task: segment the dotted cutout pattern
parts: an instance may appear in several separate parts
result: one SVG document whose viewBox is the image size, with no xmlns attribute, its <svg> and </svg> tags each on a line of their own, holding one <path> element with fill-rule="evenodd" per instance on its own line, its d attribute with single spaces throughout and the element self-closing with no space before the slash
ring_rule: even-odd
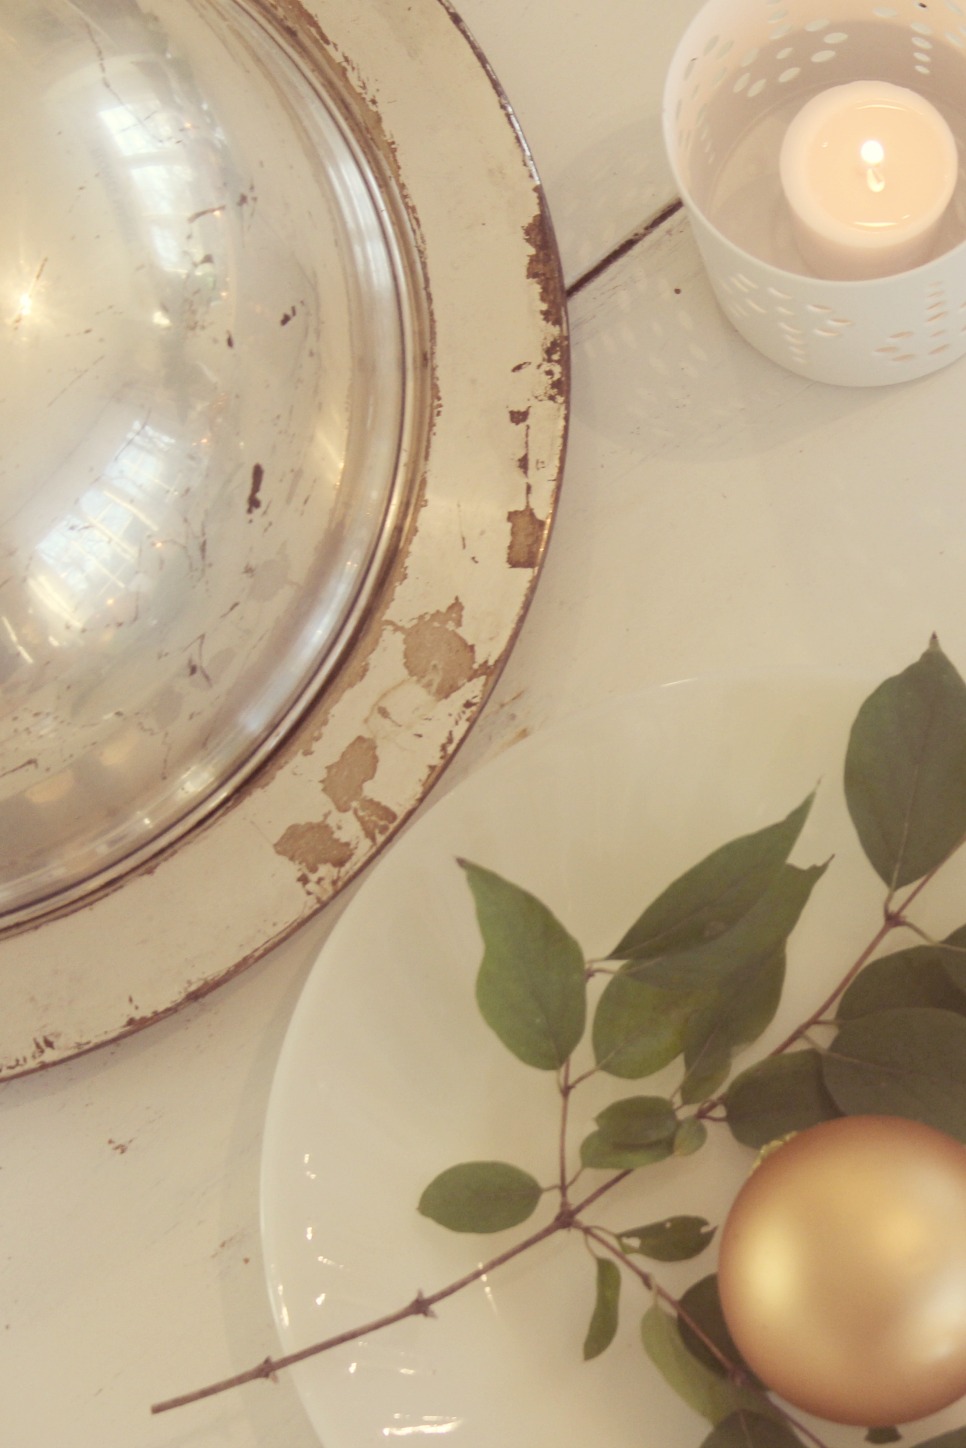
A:
<svg viewBox="0 0 966 1448">
<path fill-rule="evenodd" d="M 885 336 L 876 323 L 859 323 L 848 315 L 848 301 L 804 303 L 803 296 L 822 297 L 819 281 L 802 278 L 801 293 L 761 284 L 747 271 L 756 265 L 749 258 L 749 268 L 714 277 L 722 308 L 749 338 L 770 335 L 793 370 L 808 372 L 833 350 L 863 357 L 865 370 L 879 366 L 882 381 L 900 380 L 903 374 L 921 375 L 927 358 L 939 366 L 966 352 L 966 301 L 949 301 L 942 286 L 922 293 L 919 321 Z M 716 162 L 715 147 L 721 145 L 711 105 L 720 90 L 720 104 L 732 107 L 736 120 L 745 105 L 763 110 L 778 104 L 777 88 L 784 88 L 783 103 L 798 87 L 805 97 L 819 84 L 835 84 L 819 76 L 823 68 L 835 66 L 851 42 L 850 30 L 821 12 L 803 22 L 794 20 L 787 0 L 755 0 L 761 16 L 760 43 L 740 50 L 731 37 L 715 31 L 700 40 L 700 51 L 689 58 L 675 115 L 680 153 L 699 159 L 710 175 Z M 929 17 L 917 0 L 876 3 L 869 0 L 864 15 L 850 15 L 853 26 L 861 20 L 886 22 L 897 33 L 891 49 L 907 64 L 910 85 L 917 75 L 931 78 L 941 49 L 949 66 L 950 47 L 959 55 L 966 53 L 966 0 L 931 0 Z"/>
</svg>

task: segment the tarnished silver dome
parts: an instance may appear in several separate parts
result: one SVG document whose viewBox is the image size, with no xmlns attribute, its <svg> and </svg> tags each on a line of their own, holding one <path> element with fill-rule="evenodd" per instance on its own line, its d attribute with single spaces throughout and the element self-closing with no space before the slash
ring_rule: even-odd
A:
<svg viewBox="0 0 966 1448">
<path fill-rule="evenodd" d="M 0 100 L 5 140 L 5 182 L 0 237 L 0 418 L 0 924 L 17 924 L 100 887 L 192 826 L 254 770 L 324 682 L 365 605 L 400 514 L 415 303 L 397 233 L 352 132 L 257 0 L 4 0 L 0 8 Z"/>
</svg>

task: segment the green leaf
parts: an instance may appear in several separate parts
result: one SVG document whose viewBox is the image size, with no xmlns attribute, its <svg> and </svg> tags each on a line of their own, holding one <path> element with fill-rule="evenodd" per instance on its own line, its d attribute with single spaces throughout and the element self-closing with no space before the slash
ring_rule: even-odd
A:
<svg viewBox="0 0 966 1448">
<path fill-rule="evenodd" d="M 778 1411 L 763 1394 L 735 1383 L 709 1370 L 690 1353 L 683 1343 L 676 1318 L 655 1303 L 644 1316 L 641 1327 L 642 1339 L 646 1353 L 675 1392 L 699 1414 L 715 1424 L 742 1410 L 778 1418 Z"/>
<path fill-rule="evenodd" d="M 612 1103 L 596 1117 L 597 1129 L 581 1145 L 581 1162 L 586 1167 L 616 1169 L 631 1169 L 665 1159 L 671 1155 L 679 1122 L 670 1101 L 660 1097 L 631 1097 Z"/>
<path fill-rule="evenodd" d="M 635 1096 L 612 1102 L 594 1118 L 601 1134 L 616 1145 L 630 1146 L 647 1146 L 673 1138 L 678 1126 L 677 1118 L 673 1106 L 666 1098 L 654 1096 Z"/>
<path fill-rule="evenodd" d="M 734 1052 L 757 1039 L 773 1018 L 781 997 L 785 968 L 784 943 L 798 919 L 826 865 L 801 869 L 785 864 L 774 885 L 737 927 L 707 948 L 710 954 L 724 953 L 713 962 L 714 993 L 704 1006 L 694 1011 L 685 1029 L 684 1059 L 687 1070 L 681 1090 L 684 1103 L 700 1101 L 716 1089 L 727 1076 Z"/>
<path fill-rule="evenodd" d="M 699 1448 L 802 1448 L 802 1441 L 786 1422 L 756 1413 L 742 1410 L 721 1421 L 703 1441 Z"/>
<path fill-rule="evenodd" d="M 929 1006 L 966 1014 L 966 954 L 961 953 L 966 942 L 966 929 L 960 928 L 939 945 L 917 945 L 875 959 L 863 968 L 840 999 L 837 1011 L 839 1021 L 853 1019 L 879 1011 L 910 1006 Z M 956 979 L 962 973 L 963 989 L 957 988 Z"/>
<path fill-rule="evenodd" d="M 685 1026 L 693 1006 L 694 996 L 651 985 L 623 971 L 609 981 L 598 1002 L 593 1021 L 592 1038 L 596 1063 L 604 1072 L 625 1079 L 639 1079 L 662 1069 L 683 1051 Z"/>
<path fill-rule="evenodd" d="M 647 908 L 611 953 L 612 959 L 647 959 L 705 943 L 735 925 L 770 887 L 799 836 L 814 799 L 814 793 L 783 820 L 723 845 L 677 879 Z"/>
<path fill-rule="evenodd" d="M 784 945 L 798 921 L 812 890 L 827 868 L 827 864 L 803 869 L 789 864 L 782 867 L 771 887 L 733 928 L 703 945 L 650 961 L 628 963 L 621 972 L 657 988 L 698 996 L 718 989 L 744 967 L 771 956 Z"/>
<path fill-rule="evenodd" d="M 733 1053 L 757 1038 L 772 1020 L 781 998 L 785 974 L 785 952 L 780 949 L 768 956 L 749 962 L 737 972 L 730 989 L 721 988 L 712 1004 L 694 1013 L 686 1029 L 684 1057 L 686 1072 L 681 1085 L 682 1103 L 697 1103 L 711 1095 L 729 1075 Z"/>
<path fill-rule="evenodd" d="M 477 1002 L 484 1019 L 513 1054 L 528 1065 L 551 1071 L 562 1066 L 583 1036 L 586 1014 L 585 962 L 580 946 L 546 907 L 532 895 L 490 871 L 461 860 L 474 897 L 478 922 L 484 942 L 484 955 L 477 979 Z"/>
<path fill-rule="evenodd" d="M 639 1254 L 650 1259 L 666 1262 L 675 1262 L 689 1260 L 698 1255 L 709 1245 L 716 1231 L 702 1216 L 679 1215 L 618 1233 L 623 1250 Z"/>
<path fill-rule="evenodd" d="M 620 1269 L 613 1260 L 596 1258 L 596 1294 L 595 1305 L 583 1349 L 584 1360 L 589 1361 L 604 1352 L 614 1339 L 617 1330 L 621 1277 Z"/>
<path fill-rule="evenodd" d="M 628 963 L 603 993 L 594 1021 L 594 1046 L 598 1063 L 613 1074 L 646 1074 L 666 1064 L 683 1048 L 687 1070 L 683 1089 L 685 1102 L 700 1101 L 726 1078 L 734 1051 L 754 1040 L 772 1019 L 780 997 L 784 976 L 783 948 L 825 866 L 803 869 L 783 864 L 769 889 L 733 928 L 706 944 L 655 960 Z"/>
<path fill-rule="evenodd" d="M 759 1149 L 789 1134 L 842 1115 L 825 1086 L 819 1054 L 814 1049 L 793 1051 L 759 1061 L 738 1075 L 729 1085 L 723 1097 L 731 1134 L 742 1144 Z"/>
<path fill-rule="evenodd" d="M 673 1145 L 672 1141 L 664 1141 L 649 1147 L 623 1148 L 607 1141 L 600 1132 L 593 1132 L 582 1141 L 580 1148 L 581 1165 L 588 1169 L 611 1170 L 633 1170 L 666 1160 L 672 1155 Z"/>
<path fill-rule="evenodd" d="M 865 1441 L 872 1444 L 890 1444 L 902 1441 L 901 1435 L 897 1429 L 893 1427 L 870 1428 L 865 1436 Z"/>
<path fill-rule="evenodd" d="M 685 1157 L 693 1154 L 701 1148 L 707 1141 L 708 1132 L 704 1122 L 696 1117 L 691 1117 L 684 1120 L 679 1124 L 673 1143 L 673 1155 L 677 1157 Z"/>
<path fill-rule="evenodd" d="M 944 861 L 966 834 L 966 684 L 933 639 L 925 653 L 911 667 L 884 682 L 861 706 L 851 731 L 845 762 L 845 791 L 848 808 L 867 859 L 890 890 L 917 881 Z"/>
<path fill-rule="evenodd" d="M 425 1188 L 418 1205 L 419 1212 L 452 1231 L 472 1233 L 491 1233 L 518 1225 L 533 1215 L 543 1190 L 533 1177 L 515 1166 L 500 1162 L 484 1161 L 459 1164 L 442 1172 Z"/>
<path fill-rule="evenodd" d="M 680 1300 L 681 1315 L 678 1320 L 681 1339 L 685 1347 L 703 1366 L 716 1375 L 726 1375 L 726 1368 L 704 1339 L 708 1339 L 729 1362 L 740 1369 L 749 1383 L 759 1387 L 763 1386 L 742 1357 L 727 1326 L 721 1305 L 717 1273 L 712 1273 L 700 1279 L 688 1288 Z M 702 1335 L 691 1327 L 692 1322 Z"/>
<path fill-rule="evenodd" d="M 961 997 L 966 997 L 966 925 L 949 934 L 943 943 L 947 948 L 941 952 L 943 966 L 948 977 Z M 966 1009 L 961 1003 L 951 1008 L 961 1010 Z"/>
<path fill-rule="evenodd" d="M 925 1006 L 882 1011 L 844 1023 L 832 1044 L 822 1056 L 822 1071 L 827 1089 L 844 1114 L 884 1114 L 913 1119 L 942 1130 L 966 1143 L 966 1016 Z"/>
</svg>

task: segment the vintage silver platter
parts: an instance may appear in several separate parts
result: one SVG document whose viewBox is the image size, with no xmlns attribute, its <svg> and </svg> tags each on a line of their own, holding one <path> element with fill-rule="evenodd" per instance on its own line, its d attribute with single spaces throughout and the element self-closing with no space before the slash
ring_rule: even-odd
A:
<svg viewBox="0 0 966 1448">
<path fill-rule="evenodd" d="M 3 0 L 0 9 L 0 91 L 9 160 L 3 218 L 0 545 L 0 1077 L 44 1067 L 146 1025 L 223 981 L 284 938 L 350 880 L 418 805 L 471 725 L 513 642 L 542 564 L 563 461 L 568 389 L 565 303 L 549 220 L 528 152 L 484 61 L 444 0 L 150 0 Z"/>
</svg>

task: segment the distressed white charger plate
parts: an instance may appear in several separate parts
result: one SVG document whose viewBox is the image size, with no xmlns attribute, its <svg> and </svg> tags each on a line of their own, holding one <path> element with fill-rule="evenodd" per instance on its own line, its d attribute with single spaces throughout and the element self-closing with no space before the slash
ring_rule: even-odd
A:
<svg viewBox="0 0 966 1448">
<path fill-rule="evenodd" d="M 408 817 L 441 772 L 476 716 L 515 638 L 542 563 L 562 468 L 568 393 L 565 305 L 550 223 L 529 154 L 494 79 L 446 1 L 238 0 L 244 10 L 329 69 L 359 143 L 378 164 L 412 238 L 426 306 L 420 413 L 412 421 L 409 464 L 415 480 L 399 516 L 398 535 L 379 587 L 354 627 L 337 673 L 263 766 L 208 819 L 165 851 L 139 861 L 101 891 L 7 931 L 0 939 L 0 1078 L 50 1065 L 142 1027 L 211 989 L 275 945 L 335 894 Z"/>
<path fill-rule="evenodd" d="M 685 682 L 613 702 L 524 741 L 469 778 L 425 815 L 377 866 L 321 951 L 290 1026 L 270 1097 L 262 1165 L 262 1228 L 269 1290 L 283 1351 L 290 1352 L 368 1321 L 461 1277 L 552 1216 L 553 1200 L 521 1229 L 488 1237 L 451 1234 L 416 1213 L 419 1194 L 436 1173 L 462 1160 L 507 1159 L 547 1182 L 556 1179 L 555 1077 L 518 1064 L 483 1023 L 474 1004 L 474 980 L 482 949 L 459 856 L 496 870 L 543 898 L 592 957 L 605 955 L 661 887 L 720 843 L 782 817 L 819 783 L 817 801 L 792 859 L 805 865 L 835 856 L 791 940 L 785 994 L 776 1020 L 744 1059 L 755 1060 L 818 1004 L 878 927 L 883 891 L 855 841 L 842 796 L 841 773 L 849 726 L 867 689 L 853 683 L 775 680 Z M 414 1318 L 292 1368 L 309 1416 L 326 1448 L 370 1448 L 398 1438 L 444 1437 L 459 1448 L 542 1448 L 592 1443 L 601 1448 L 697 1448 L 708 1430 L 651 1369 L 637 1336 L 647 1297 L 625 1285 L 620 1335 L 605 1355 L 585 1365 L 580 1354 L 593 1302 L 593 1267 L 579 1242 L 557 1237 L 437 1307 L 436 1319 Z M 600 1206 L 599 1221 L 625 1229 L 683 1211 L 720 1223 L 752 1157 L 718 1126 L 698 1156 L 641 1171 Z M 584 1128 L 609 1099 L 673 1088 L 679 1072 L 642 1082 L 596 1081 L 572 1100 Z M 923 924 L 944 931 L 956 923 L 958 881 L 929 896 Z M 655 1270 L 673 1292 L 714 1269 L 714 1247 L 694 1262 Z M 861 1434 L 822 1425 L 822 1442 L 860 1443 Z"/>
</svg>

